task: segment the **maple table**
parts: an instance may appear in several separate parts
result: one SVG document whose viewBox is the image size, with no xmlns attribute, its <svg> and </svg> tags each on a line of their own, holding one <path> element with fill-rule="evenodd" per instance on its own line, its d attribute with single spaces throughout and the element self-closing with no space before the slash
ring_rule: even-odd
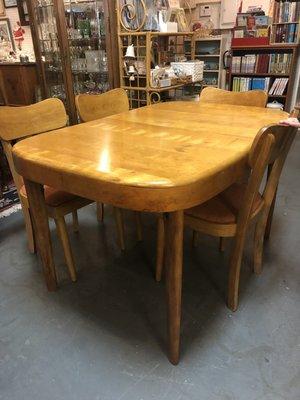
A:
<svg viewBox="0 0 300 400">
<path fill-rule="evenodd" d="M 169 360 L 176 365 L 179 360 L 182 273 L 183 210 L 206 201 L 225 189 L 237 180 L 243 174 L 248 153 L 254 138 L 261 127 L 274 123 L 287 117 L 287 113 L 277 110 L 256 107 L 210 104 L 203 104 L 196 102 L 172 102 L 153 105 L 98 120 L 61 129 L 26 139 L 16 144 L 13 153 L 16 169 L 24 178 L 35 229 L 36 237 L 48 290 L 56 290 L 57 283 L 46 209 L 43 192 L 43 184 L 96 201 L 119 207 L 138 211 L 159 212 L 166 213 L 166 279 L 167 295 Z"/>
</svg>

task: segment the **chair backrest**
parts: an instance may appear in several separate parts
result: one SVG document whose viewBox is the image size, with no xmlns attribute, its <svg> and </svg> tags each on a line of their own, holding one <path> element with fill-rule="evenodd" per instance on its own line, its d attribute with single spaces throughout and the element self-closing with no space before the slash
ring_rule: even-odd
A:
<svg viewBox="0 0 300 400">
<path fill-rule="evenodd" d="M 125 90 L 120 88 L 117 88 L 102 94 L 97 95 L 81 94 L 76 96 L 75 101 L 77 110 L 79 115 L 82 122 L 87 122 L 128 111 L 129 109 L 129 103 L 127 94 Z"/>
<path fill-rule="evenodd" d="M 234 92 L 216 88 L 206 87 L 201 91 L 200 98 L 200 102 L 207 103 L 227 104 L 232 105 L 252 106 L 257 107 L 265 107 L 267 102 L 268 96 L 266 92 L 259 90 L 255 90 L 244 92 Z"/>
<path fill-rule="evenodd" d="M 275 195 L 283 166 L 298 129 L 289 126 L 271 125 L 261 129 L 258 133 L 252 145 L 248 159 L 248 165 L 251 170 L 243 200 L 243 205 L 239 212 L 237 227 L 237 232 L 244 231 L 247 227 L 254 202 L 256 196 L 259 191 L 267 165 L 273 163 L 272 171 L 266 182 L 262 196 L 264 200 L 264 207 L 270 208 Z"/>
<path fill-rule="evenodd" d="M 16 171 L 14 166 L 12 154 L 12 149 L 14 142 L 18 141 L 27 137 L 46 132 L 64 127 L 67 123 L 68 118 L 63 103 L 59 99 L 51 98 L 29 106 L 13 107 L 8 106 L 0 107 L 0 137 L 3 148 L 8 161 L 11 172 L 18 192 L 23 184 L 23 179 Z"/>
</svg>

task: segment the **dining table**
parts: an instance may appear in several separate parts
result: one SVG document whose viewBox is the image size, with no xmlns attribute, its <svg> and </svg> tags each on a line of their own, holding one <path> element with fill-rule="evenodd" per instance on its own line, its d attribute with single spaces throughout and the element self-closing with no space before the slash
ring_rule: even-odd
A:
<svg viewBox="0 0 300 400">
<path fill-rule="evenodd" d="M 41 258 L 45 280 L 49 291 L 57 290 L 57 281 L 43 187 L 47 185 L 89 199 L 122 208 L 142 212 L 165 213 L 165 254 L 168 356 L 171 363 L 178 364 L 180 348 L 184 210 L 209 200 L 242 177 L 245 171 L 247 156 L 254 139 L 260 129 L 287 117 L 287 113 L 280 110 L 247 106 L 181 101 L 154 104 L 97 120 L 72 126 L 30 137 L 15 144 L 13 154 L 16 170 L 24 179 L 34 226 L 38 252 Z"/>
</svg>

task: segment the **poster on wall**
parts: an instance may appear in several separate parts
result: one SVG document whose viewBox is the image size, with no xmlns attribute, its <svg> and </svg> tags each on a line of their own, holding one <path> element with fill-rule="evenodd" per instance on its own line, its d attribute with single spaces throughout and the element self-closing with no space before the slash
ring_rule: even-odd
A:
<svg viewBox="0 0 300 400">
<path fill-rule="evenodd" d="M 0 42 L 2 46 L 1 47 L 6 49 L 7 52 L 14 51 L 15 51 L 15 46 L 13 38 L 9 19 L 7 18 L 2 18 L 4 19 L 0 19 Z"/>
</svg>

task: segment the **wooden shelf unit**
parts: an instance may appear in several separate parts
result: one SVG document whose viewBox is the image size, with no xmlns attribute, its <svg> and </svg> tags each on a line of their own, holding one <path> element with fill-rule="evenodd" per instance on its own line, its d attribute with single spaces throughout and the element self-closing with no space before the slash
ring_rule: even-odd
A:
<svg viewBox="0 0 300 400">
<path fill-rule="evenodd" d="M 223 49 L 223 45 L 222 36 L 214 36 L 216 37 L 198 38 L 195 39 L 195 59 L 200 59 L 198 60 L 204 61 L 203 82 L 203 87 L 211 86 L 212 87 L 221 87 L 221 80 L 222 62 L 221 58 Z M 198 50 L 207 51 L 211 51 L 214 45 L 218 52 L 219 53 L 213 54 L 199 54 Z M 217 68 L 206 69 L 205 65 L 210 65 L 214 63 Z M 215 78 L 216 82 L 213 81 Z"/>
<path fill-rule="evenodd" d="M 119 44 L 119 59 L 120 81 L 120 86 L 127 91 L 131 109 L 155 103 L 161 101 L 164 93 L 176 90 L 182 90 L 188 85 L 192 83 L 181 83 L 164 87 L 153 87 L 151 84 L 151 69 L 156 65 L 167 65 L 181 56 L 186 56 L 186 42 L 190 42 L 190 46 L 189 59 L 194 60 L 194 35 L 192 32 L 172 33 L 150 32 L 132 32 L 127 31 L 123 32 L 119 32 L 118 38 Z M 125 63 L 125 56 L 128 45 L 133 45 L 135 54 L 134 62 L 136 73 L 132 76 L 127 69 Z M 138 72 L 144 69 L 143 73 Z"/>
<path fill-rule="evenodd" d="M 270 84 L 268 90 L 269 91 L 273 83 L 276 78 L 289 78 L 287 86 L 284 93 L 281 95 L 269 95 L 269 101 L 279 100 L 278 101 L 285 105 L 284 106 L 285 110 L 289 111 L 290 102 L 293 89 L 295 76 L 296 62 L 299 52 L 299 46 L 295 44 L 272 44 L 267 46 L 259 46 L 247 47 L 235 46 L 231 48 L 232 57 L 241 56 L 252 54 L 290 54 L 292 55 L 290 71 L 287 73 L 282 74 L 280 73 L 261 73 L 257 72 L 253 73 L 232 72 L 232 58 L 231 59 L 231 63 L 229 71 L 229 87 L 231 91 L 233 88 L 233 77 L 259 77 L 263 78 L 266 77 L 270 77 Z"/>
</svg>

